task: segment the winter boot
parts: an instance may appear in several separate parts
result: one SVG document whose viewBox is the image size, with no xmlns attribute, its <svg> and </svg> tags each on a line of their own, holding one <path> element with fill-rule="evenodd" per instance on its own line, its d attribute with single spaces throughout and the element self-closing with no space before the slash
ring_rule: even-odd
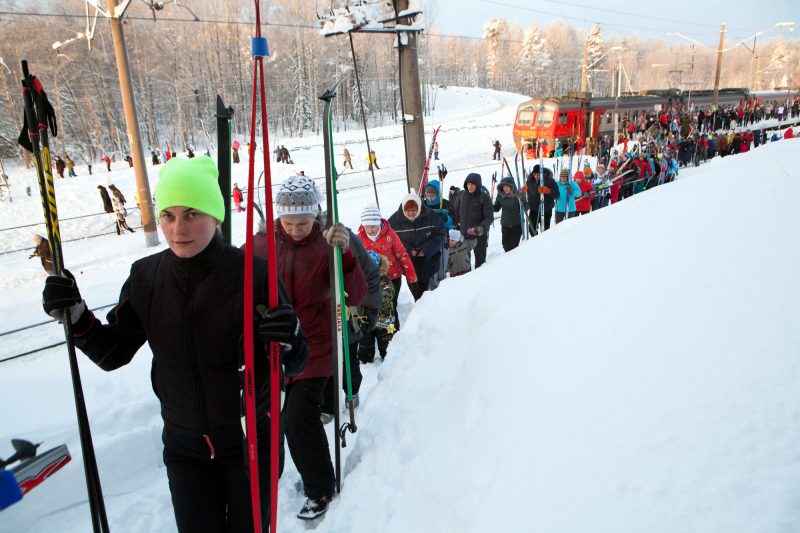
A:
<svg viewBox="0 0 800 533">
<path fill-rule="evenodd" d="M 301 510 L 297 515 L 298 518 L 302 520 L 313 520 L 320 517 L 326 512 L 331 499 L 331 498 L 323 496 L 323 497 L 319 499 L 307 498 Z"/>
</svg>

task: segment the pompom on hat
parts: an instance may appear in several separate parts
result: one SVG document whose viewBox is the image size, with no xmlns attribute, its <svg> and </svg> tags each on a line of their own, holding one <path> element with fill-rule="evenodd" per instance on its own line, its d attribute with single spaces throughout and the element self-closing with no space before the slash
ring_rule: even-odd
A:
<svg viewBox="0 0 800 533">
<path fill-rule="evenodd" d="M 224 200 L 217 181 L 218 173 L 216 166 L 211 158 L 206 156 L 198 156 L 190 159 L 176 158 L 170 159 L 161 169 L 155 191 L 156 205 L 159 213 L 168 208 L 178 206 L 183 206 L 191 208 L 206 214 L 219 221 L 224 221 L 225 215 Z"/>
<path fill-rule="evenodd" d="M 316 217 L 320 211 L 320 205 L 323 201 L 322 194 L 314 182 L 310 177 L 302 176 L 290 176 L 281 185 L 275 199 L 276 213 L 279 218 L 290 216 L 307 216 Z"/>
</svg>

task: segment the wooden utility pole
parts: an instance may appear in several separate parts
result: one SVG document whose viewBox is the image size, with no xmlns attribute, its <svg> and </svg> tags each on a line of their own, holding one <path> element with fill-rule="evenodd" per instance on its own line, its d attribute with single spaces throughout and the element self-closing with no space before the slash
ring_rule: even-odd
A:
<svg viewBox="0 0 800 533">
<path fill-rule="evenodd" d="M 129 143 L 133 160 L 137 187 L 141 219 L 144 231 L 146 246 L 151 247 L 159 244 L 157 229 L 154 215 L 148 178 L 145 167 L 145 161 L 138 126 L 138 121 L 134 98 L 127 53 L 121 18 L 124 13 L 116 14 L 117 4 L 116 0 L 107 0 L 116 60 Z"/>
<path fill-rule="evenodd" d="M 712 108 L 716 111 L 717 104 L 721 71 L 724 43 L 724 35 L 726 30 L 726 26 L 725 22 L 722 22 L 720 32 L 719 44 L 717 58 L 714 89 L 713 94 Z"/>
<path fill-rule="evenodd" d="M 403 124 L 406 143 L 406 170 L 408 187 L 416 189 L 420 186 L 426 160 L 426 155 L 421 89 L 418 65 L 417 42 L 417 32 L 413 31 L 397 32 L 397 43 L 399 58 L 399 74 L 403 113 Z M 409 0 L 394 0 L 395 13 L 397 14 L 409 8 Z M 404 19 L 398 20 L 398 24 L 412 25 L 411 16 Z"/>
<path fill-rule="evenodd" d="M 588 36 L 584 44 L 584 49 L 582 69 L 581 84 L 581 92 L 586 93 L 588 85 L 588 42 Z"/>
</svg>

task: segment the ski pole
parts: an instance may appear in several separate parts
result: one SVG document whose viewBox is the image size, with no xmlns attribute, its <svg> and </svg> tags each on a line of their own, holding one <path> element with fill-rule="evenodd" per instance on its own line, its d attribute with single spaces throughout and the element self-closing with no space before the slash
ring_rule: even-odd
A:
<svg viewBox="0 0 800 533">
<path fill-rule="evenodd" d="M 29 72 L 27 60 L 23 60 L 21 64 L 24 77 L 22 81 L 24 102 L 25 118 L 30 146 L 25 148 L 33 153 L 53 264 L 57 274 L 64 277 L 64 264 L 48 137 L 48 123 L 54 136 L 57 135 L 56 119 L 40 81 Z M 71 317 L 69 311 L 64 310 L 63 325 L 67 349 L 77 415 L 87 489 L 94 532 L 108 533 L 109 529 L 89 423 L 73 338 Z"/>
</svg>

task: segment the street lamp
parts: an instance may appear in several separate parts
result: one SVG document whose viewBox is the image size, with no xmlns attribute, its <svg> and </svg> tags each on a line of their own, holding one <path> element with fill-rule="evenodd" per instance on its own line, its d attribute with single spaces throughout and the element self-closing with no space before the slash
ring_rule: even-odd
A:
<svg viewBox="0 0 800 533">
<path fill-rule="evenodd" d="M 754 89 L 758 89 L 760 84 L 759 69 L 759 64 L 760 56 L 756 56 L 755 52 L 757 37 L 773 29 L 778 28 L 788 27 L 790 32 L 794 30 L 795 23 L 792 21 L 788 22 L 781 22 L 777 23 L 771 27 L 765 29 L 758 32 L 752 36 L 742 40 L 737 43 L 741 45 L 752 54 L 751 61 L 751 85 Z M 752 37 L 753 41 L 752 49 L 744 43 L 745 41 L 749 41 Z M 755 67 L 752 66 L 755 62 Z"/>
</svg>

